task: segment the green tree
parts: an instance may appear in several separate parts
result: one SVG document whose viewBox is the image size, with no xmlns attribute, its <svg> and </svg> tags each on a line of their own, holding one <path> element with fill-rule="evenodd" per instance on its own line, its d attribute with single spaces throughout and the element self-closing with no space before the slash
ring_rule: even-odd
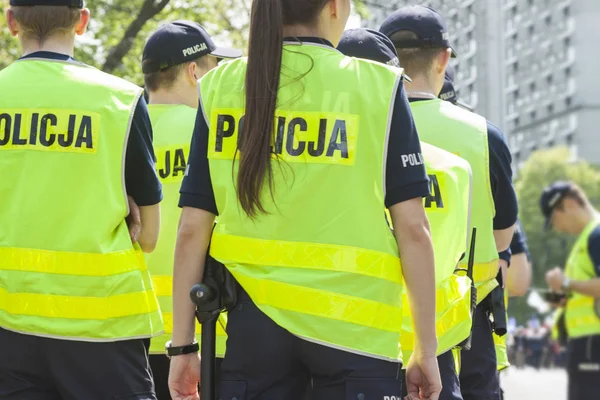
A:
<svg viewBox="0 0 600 400">
<path fill-rule="evenodd" d="M 543 230 L 544 220 L 539 205 L 540 196 L 544 188 L 555 181 L 560 180 L 572 181 L 579 185 L 587 194 L 593 205 L 600 205 L 600 173 L 597 167 L 584 161 L 572 162 L 569 150 L 563 147 L 535 152 L 520 170 L 520 176 L 516 184 L 517 195 L 519 200 L 520 218 L 526 234 L 534 268 L 532 286 L 539 288 L 546 288 L 545 274 L 548 269 L 557 266 L 563 267 L 575 238 Z M 521 321 L 532 312 L 523 299 L 511 301 L 511 314 L 518 317 Z"/>
<path fill-rule="evenodd" d="M 188 19 L 201 23 L 215 39 L 241 49 L 246 49 L 251 0 L 92 0 L 85 5 L 90 9 L 92 17 L 87 34 L 77 40 L 75 56 L 79 60 L 108 72 L 140 84 L 142 83 L 141 58 L 145 41 L 150 34 L 163 23 L 180 19 Z M 0 70 L 18 58 L 20 53 L 17 40 L 11 37 L 6 27 L 4 18 L 0 18 Z M 354 3 L 356 12 L 364 17 L 368 12 L 364 0 L 356 0 Z M 5 0 L 4 9 L 8 7 Z"/>
<path fill-rule="evenodd" d="M 128 1 L 116 0 L 93 0 L 86 5 L 91 11 L 92 18 L 87 34 L 77 40 L 75 55 L 77 59 L 111 73 L 140 84 L 142 80 L 141 63 L 142 53 L 145 41 L 150 34 L 163 23 L 179 19 L 189 19 L 200 23 L 217 39 L 242 49 L 246 48 L 247 33 L 251 0 L 132 0 Z M 10 37 L 3 18 L 0 23 L 0 70 L 20 56 L 17 39 Z"/>
</svg>

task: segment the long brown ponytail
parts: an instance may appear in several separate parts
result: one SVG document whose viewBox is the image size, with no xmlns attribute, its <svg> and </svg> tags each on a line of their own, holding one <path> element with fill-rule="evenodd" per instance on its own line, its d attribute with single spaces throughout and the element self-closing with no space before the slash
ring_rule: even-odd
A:
<svg viewBox="0 0 600 400">
<path fill-rule="evenodd" d="M 251 14 L 248 59 L 245 84 L 246 96 L 246 107 L 243 131 L 240 136 L 239 150 L 240 160 L 237 182 L 237 195 L 243 210 L 250 217 L 255 217 L 260 213 L 268 213 L 261 201 L 261 191 L 266 178 L 269 188 L 273 194 L 273 173 L 271 165 L 271 141 L 273 133 L 282 59 L 283 25 L 311 23 L 329 0 L 253 0 Z"/>
</svg>

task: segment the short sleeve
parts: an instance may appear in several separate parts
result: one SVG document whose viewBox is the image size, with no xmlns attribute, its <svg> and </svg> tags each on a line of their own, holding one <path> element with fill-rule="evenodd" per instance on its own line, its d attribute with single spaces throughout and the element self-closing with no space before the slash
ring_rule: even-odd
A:
<svg viewBox="0 0 600 400">
<path fill-rule="evenodd" d="M 218 212 L 210 175 L 208 156 L 208 150 L 209 128 L 204 116 L 202 103 L 200 102 L 196 118 L 196 121 L 190 147 L 189 161 L 180 191 L 180 197 L 179 206 L 196 208 L 205 210 L 218 216 Z"/>
<path fill-rule="evenodd" d="M 385 204 L 388 208 L 396 204 L 415 198 L 425 197 L 430 194 L 429 181 L 423 159 L 420 142 L 407 97 L 402 82 L 400 82 L 396 96 L 392 113 L 387 152 L 386 173 L 386 193 Z"/>
<path fill-rule="evenodd" d="M 132 196 L 138 206 L 149 206 L 157 204 L 162 200 L 162 186 L 156 172 L 155 163 L 156 159 L 153 146 L 153 135 L 150 118 L 145 100 L 140 98 L 133 115 L 126 151 L 125 164 L 125 184 L 128 195 Z"/>
<path fill-rule="evenodd" d="M 518 207 L 516 195 L 512 180 L 512 159 L 511 154 L 502 132 L 495 126 L 487 122 L 488 136 L 490 177 L 491 187 L 496 213 L 494 220 L 494 230 L 500 230 L 509 228 L 516 223 L 518 214 Z"/>
<path fill-rule="evenodd" d="M 588 252 L 592 261 L 597 278 L 600 277 L 600 225 L 593 230 L 588 239 Z"/>
</svg>

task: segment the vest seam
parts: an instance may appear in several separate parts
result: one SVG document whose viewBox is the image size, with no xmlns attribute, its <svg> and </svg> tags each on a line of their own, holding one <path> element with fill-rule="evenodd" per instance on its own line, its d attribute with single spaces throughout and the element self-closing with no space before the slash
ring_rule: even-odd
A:
<svg viewBox="0 0 600 400">
<path fill-rule="evenodd" d="M 208 118 L 207 113 L 203 100 L 201 86 L 199 83 L 198 88 L 198 92 L 200 108 L 202 111 L 203 117 L 207 126 L 209 129 L 210 131 L 210 122 Z M 210 135 L 208 135 L 209 137 L 210 139 Z"/>
<path fill-rule="evenodd" d="M 83 62 L 72 59 L 68 60 L 60 60 L 48 58 L 38 57 L 34 57 L 30 58 L 25 58 L 17 60 L 15 62 L 38 61 L 52 62 L 65 64 L 74 65 L 80 66 L 96 70 L 98 70 L 98 69 L 94 67 L 84 63 Z"/>
<path fill-rule="evenodd" d="M 386 181 L 387 179 L 387 167 L 388 153 L 389 139 L 391 131 L 391 128 L 395 105 L 398 91 L 400 83 L 402 79 L 402 75 L 397 75 L 395 79 L 392 95 L 389 108 L 388 113 L 385 136 L 384 141 L 382 169 L 382 185 L 384 200 L 387 193 Z"/>
</svg>

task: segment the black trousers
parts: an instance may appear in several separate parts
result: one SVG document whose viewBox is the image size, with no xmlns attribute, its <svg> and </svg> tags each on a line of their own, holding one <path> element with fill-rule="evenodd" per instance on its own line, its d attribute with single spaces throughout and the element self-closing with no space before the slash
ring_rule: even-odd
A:
<svg viewBox="0 0 600 400">
<path fill-rule="evenodd" d="M 568 400 L 577 400 L 600 399 L 600 336 L 590 336 L 588 337 L 580 338 L 569 340 L 567 348 L 568 354 L 567 368 L 568 378 Z"/>
<path fill-rule="evenodd" d="M 401 364 L 379 360 L 323 346 L 300 339 L 279 326 L 257 308 L 247 295 L 242 295 L 236 307 L 228 313 L 227 331 L 228 335 L 227 349 L 222 366 L 222 379 L 220 385 L 219 400 L 303 400 L 308 398 L 313 400 L 402 399 Z"/>
<path fill-rule="evenodd" d="M 147 353 L 150 341 L 141 339 L 106 343 L 83 342 L 43 338 L 11 332 L 0 328 L 0 399 L 7 400 L 156 400 L 151 372 L 149 367 Z"/>
<path fill-rule="evenodd" d="M 472 348 L 468 351 L 462 351 L 461 355 L 460 386 L 462 394 L 464 400 L 500 400 L 501 396 L 499 381 L 499 375 L 497 369 L 497 361 L 492 332 L 492 328 L 487 311 L 487 307 L 484 300 L 481 304 L 477 306 L 473 320 Z"/>
</svg>

